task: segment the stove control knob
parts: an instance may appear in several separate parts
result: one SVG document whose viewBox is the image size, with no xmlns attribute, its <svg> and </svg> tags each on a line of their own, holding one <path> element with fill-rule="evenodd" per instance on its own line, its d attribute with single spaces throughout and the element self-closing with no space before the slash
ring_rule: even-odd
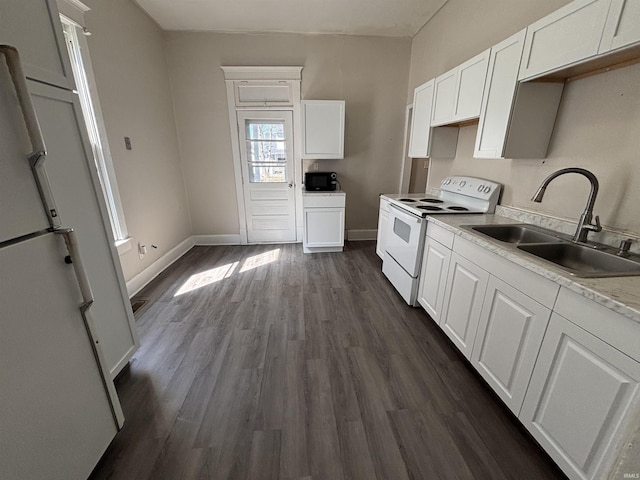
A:
<svg viewBox="0 0 640 480">
<path fill-rule="evenodd" d="M 460 188 L 461 186 L 461 188 L 465 186 L 466 185 L 466 181 L 461 181 L 459 185 Z"/>
<path fill-rule="evenodd" d="M 484 186 L 483 192 L 485 193 L 489 193 L 491 190 L 492 189 L 488 186 L 486 186 L 485 188 Z"/>
<path fill-rule="evenodd" d="M 484 185 L 480 185 L 477 187 L 477 191 L 479 192 L 482 192 L 484 188 Z"/>
<path fill-rule="evenodd" d="M 442 183 L 443 185 L 447 185 L 451 183 L 451 179 L 449 178 L 445 178 L 447 179 L 444 179 Z"/>
</svg>

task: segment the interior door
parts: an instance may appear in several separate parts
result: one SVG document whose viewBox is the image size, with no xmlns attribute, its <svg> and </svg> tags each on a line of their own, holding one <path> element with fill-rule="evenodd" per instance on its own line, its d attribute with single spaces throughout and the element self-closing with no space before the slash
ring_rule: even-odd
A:
<svg viewBox="0 0 640 480">
<path fill-rule="evenodd" d="M 237 111 L 240 152 L 248 243 L 281 242 L 291 242 L 296 240 L 295 217 L 293 144 L 292 111 Z"/>
</svg>

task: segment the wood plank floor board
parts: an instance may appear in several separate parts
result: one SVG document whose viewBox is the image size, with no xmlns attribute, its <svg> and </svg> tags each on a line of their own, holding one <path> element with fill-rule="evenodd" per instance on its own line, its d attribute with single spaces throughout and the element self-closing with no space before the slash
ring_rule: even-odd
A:
<svg viewBox="0 0 640 480">
<path fill-rule="evenodd" d="M 116 383 L 127 420 L 92 474 L 91 480 L 177 480 L 228 480 L 261 479 L 308 480 L 497 479 L 561 479 L 565 478 L 423 310 L 407 306 L 383 275 L 373 242 L 354 242 L 342 253 L 304 255 L 300 244 L 194 247 L 133 298 L 147 301 L 136 320 L 142 344 Z"/>
</svg>

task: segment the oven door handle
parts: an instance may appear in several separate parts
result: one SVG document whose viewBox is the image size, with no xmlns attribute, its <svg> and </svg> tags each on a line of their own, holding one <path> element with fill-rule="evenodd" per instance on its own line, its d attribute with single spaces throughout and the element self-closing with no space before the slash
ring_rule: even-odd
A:
<svg viewBox="0 0 640 480">
<path fill-rule="evenodd" d="M 390 207 L 392 207 L 396 210 L 393 214 L 401 218 L 408 223 L 412 221 L 419 224 L 425 219 L 423 218 L 411 213 L 392 203 L 390 203 Z"/>
</svg>

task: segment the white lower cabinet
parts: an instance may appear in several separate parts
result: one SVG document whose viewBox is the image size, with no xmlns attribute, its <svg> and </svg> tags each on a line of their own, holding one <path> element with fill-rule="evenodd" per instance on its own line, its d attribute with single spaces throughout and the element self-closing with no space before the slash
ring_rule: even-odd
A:
<svg viewBox="0 0 640 480">
<path fill-rule="evenodd" d="M 418 294 L 418 302 L 424 308 L 434 321 L 440 322 L 444 298 L 445 289 L 451 254 L 451 250 L 430 237 L 426 237 Z"/>
<path fill-rule="evenodd" d="M 470 359 L 472 351 L 489 276 L 488 272 L 453 251 L 448 274 L 442 317 L 439 324 L 445 333 L 465 356 Z"/>
<path fill-rule="evenodd" d="M 389 209 L 389 202 L 381 197 L 380 202 L 378 225 L 377 233 L 376 252 L 378 256 L 382 259 L 384 259 L 385 253 L 385 232 L 387 228 L 388 215 Z"/>
<path fill-rule="evenodd" d="M 629 427 L 633 425 L 638 413 L 640 372 L 640 364 L 616 349 L 560 315 L 554 313 L 549 323 L 519 418 L 540 444 L 571 479 L 598 479 L 607 478 Z M 576 321 L 580 321 L 581 311 L 574 311 Z"/>
<path fill-rule="evenodd" d="M 344 245 L 345 205 L 346 194 L 342 193 L 328 192 L 312 192 L 303 194 L 303 215 L 304 219 L 303 246 L 304 253 L 336 252 L 342 252 Z"/>
<path fill-rule="evenodd" d="M 519 413 L 545 331 L 552 311 L 496 277 L 490 276 L 471 359 L 472 364 L 503 401 L 516 415 Z"/>
</svg>

